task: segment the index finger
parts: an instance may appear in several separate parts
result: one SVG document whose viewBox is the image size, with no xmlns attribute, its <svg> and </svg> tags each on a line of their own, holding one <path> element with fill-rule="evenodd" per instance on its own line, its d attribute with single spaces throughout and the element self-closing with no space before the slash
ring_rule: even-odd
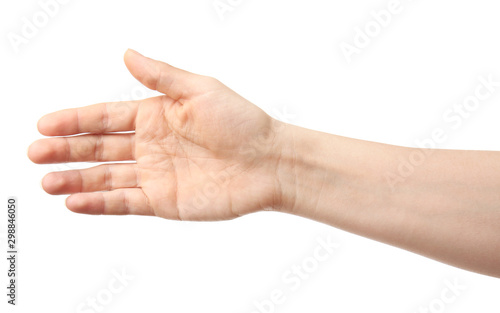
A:
<svg viewBox="0 0 500 313">
<path fill-rule="evenodd" d="M 101 133 L 123 131 L 131 131 L 135 130 L 135 121 L 139 103 L 136 101 L 122 102 L 101 103 L 78 108 L 66 109 L 45 115 L 38 121 L 38 130 L 42 135 L 51 136 L 61 136 L 72 135 L 82 133 Z"/>
</svg>

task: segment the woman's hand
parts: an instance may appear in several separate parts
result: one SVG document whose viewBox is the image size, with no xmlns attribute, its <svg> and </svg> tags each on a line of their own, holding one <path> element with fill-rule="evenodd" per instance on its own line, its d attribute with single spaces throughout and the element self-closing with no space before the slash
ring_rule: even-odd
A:
<svg viewBox="0 0 500 313">
<path fill-rule="evenodd" d="M 281 146 L 278 134 L 285 127 L 283 123 L 273 119 L 260 109 L 215 79 L 187 72 L 158 61 L 147 58 L 129 49 L 125 55 L 125 63 L 132 74 L 143 84 L 164 94 L 157 97 L 131 102 L 103 103 L 80 108 L 64 110 L 46 115 L 39 120 L 38 127 L 40 133 L 47 136 L 62 136 L 38 140 L 30 146 L 28 156 L 34 163 L 89 162 L 109 162 L 92 168 L 49 173 L 42 181 L 43 188 L 50 194 L 71 194 L 66 201 L 67 207 L 74 212 L 92 214 L 130 214 L 155 215 L 170 219 L 191 220 L 219 220 L 228 219 L 267 208 L 279 207 L 281 199 L 279 183 L 275 175 L 278 168 Z M 126 160 L 135 161 L 134 163 L 108 163 Z"/>
</svg>

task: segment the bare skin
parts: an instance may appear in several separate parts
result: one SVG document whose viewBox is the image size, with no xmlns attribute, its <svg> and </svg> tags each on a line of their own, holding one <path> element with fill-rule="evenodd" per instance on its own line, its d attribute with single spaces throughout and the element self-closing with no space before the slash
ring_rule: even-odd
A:
<svg viewBox="0 0 500 313">
<path fill-rule="evenodd" d="M 125 55 L 125 62 L 132 75 L 147 87 L 162 92 L 162 96 L 131 102 L 105 103 L 51 113 L 41 118 L 37 126 L 41 134 L 53 137 L 39 140 L 30 145 L 28 156 L 35 163 L 88 162 L 108 162 L 92 168 L 50 173 L 43 178 L 42 186 L 49 194 L 70 194 L 65 204 L 73 212 L 91 214 L 127 214 L 150 215 L 179 220 L 224 220 L 267 209 L 299 215 L 421 254 L 455 266 L 500 278 L 500 156 L 499 152 L 438 150 L 425 151 L 425 160 L 412 174 L 395 184 L 387 182 L 387 173 L 393 173 L 401 159 L 407 158 L 418 150 L 341 137 L 305 129 L 277 121 L 215 79 L 187 72 L 129 50 Z M 125 160 L 135 161 L 130 163 L 108 163 Z"/>
</svg>

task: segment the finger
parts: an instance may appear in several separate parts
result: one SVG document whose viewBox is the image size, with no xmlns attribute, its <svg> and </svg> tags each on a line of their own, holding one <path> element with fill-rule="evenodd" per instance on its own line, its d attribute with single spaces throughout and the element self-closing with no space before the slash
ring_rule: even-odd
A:
<svg viewBox="0 0 500 313">
<path fill-rule="evenodd" d="M 41 164 L 54 163 L 79 162 L 94 162 L 115 161 L 134 160 L 135 142 L 135 134 L 106 134 L 102 135 L 85 135 L 70 137 L 62 137 L 41 139 L 34 142 L 28 149 L 28 157 L 35 163 Z"/>
<path fill-rule="evenodd" d="M 139 187 L 139 183 L 136 164 L 104 164 L 95 167 L 79 170 L 73 170 L 58 172 L 53 172 L 46 175 L 42 180 L 42 187 L 47 193 L 55 195 L 66 194 L 70 194 L 83 192 L 106 191 L 122 188 L 132 188 Z"/>
<path fill-rule="evenodd" d="M 41 134 L 48 136 L 62 136 L 83 133 L 99 133 L 135 130 L 135 119 L 139 104 L 134 100 L 129 102 L 101 103 L 79 108 L 66 109 L 43 116 L 38 123 L 38 129 Z"/>
<path fill-rule="evenodd" d="M 201 80 L 203 76 L 191 73 L 162 62 L 145 57 L 134 50 L 128 49 L 125 54 L 124 59 L 126 65 L 132 75 L 144 85 L 149 88 L 163 93 L 176 100 L 187 99 L 200 93 L 202 87 Z"/>
<path fill-rule="evenodd" d="M 154 215 L 154 211 L 150 206 L 147 198 L 141 188 L 124 188 L 122 189 L 116 189 L 111 191 L 90 193 L 77 193 L 70 196 L 66 199 L 66 206 L 72 211 L 77 213 L 92 214 L 121 215 L 133 214 L 134 215 Z"/>
</svg>

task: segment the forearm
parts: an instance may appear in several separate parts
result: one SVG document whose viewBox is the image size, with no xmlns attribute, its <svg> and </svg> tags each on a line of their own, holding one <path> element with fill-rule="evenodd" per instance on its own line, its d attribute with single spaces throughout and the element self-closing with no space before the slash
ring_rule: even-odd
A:
<svg viewBox="0 0 500 313">
<path fill-rule="evenodd" d="M 494 276 L 500 277 L 500 153 L 489 151 L 421 150 L 358 140 L 322 133 L 288 125 L 281 135 L 283 142 L 278 173 L 279 183 L 282 194 L 282 211 L 306 217 L 367 237 L 412 251 L 452 265 Z M 398 166 L 406 160 L 415 166 L 401 177 Z"/>
</svg>

